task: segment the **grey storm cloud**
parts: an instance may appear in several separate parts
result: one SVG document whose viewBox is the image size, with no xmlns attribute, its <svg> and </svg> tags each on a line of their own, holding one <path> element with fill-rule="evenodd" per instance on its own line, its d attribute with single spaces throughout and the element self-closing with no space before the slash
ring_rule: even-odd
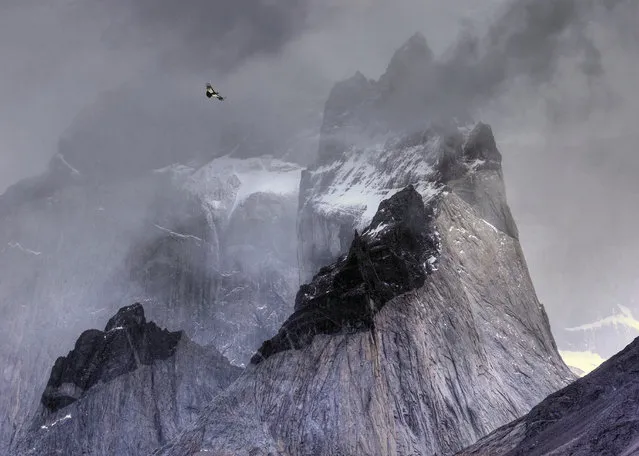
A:
<svg viewBox="0 0 639 456">
<path fill-rule="evenodd" d="M 498 102 L 508 104 L 511 111 L 529 108 L 540 101 L 544 104 L 544 116 L 554 124 L 563 119 L 589 115 L 592 110 L 618 103 L 623 96 L 608 75 L 604 56 L 622 40 L 630 50 L 639 48 L 639 35 L 631 18 L 638 18 L 639 5 L 628 0 L 613 0 L 606 2 L 586 0 L 516 0 L 503 3 L 500 13 L 484 31 L 462 30 L 455 43 L 436 59 L 426 63 L 427 75 L 405 89 L 409 94 L 408 103 L 424 103 L 426 118 L 464 118 L 481 117 L 486 108 Z M 602 27 L 616 35 L 611 45 L 610 32 L 604 40 L 598 33 Z M 567 100 L 565 93 L 576 92 L 572 100 Z M 622 58 L 607 63 L 618 67 Z M 556 92 L 562 84 L 560 97 Z"/>
<path fill-rule="evenodd" d="M 447 87 L 466 103 L 485 102 L 503 92 L 514 81 L 523 78 L 532 86 L 540 86 L 551 82 L 556 75 L 561 62 L 567 59 L 577 59 L 580 73 L 593 80 L 604 75 L 605 69 L 602 63 L 601 51 L 586 29 L 595 12 L 595 5 L 588 0 L 520 0 L 508 3 L 502 16 L 492 24 L 486 34 L 480 37 L 469 34 L 462 35 L 454 48 L 446 54 L 441 70 L 442 74 L 437 83 L 438 87 Z"/>
<path fill-rule="evenodd" d="M 129 36 L 129 31 L 140 26 L 148 39 L 156 40 L 160 43 L 168 38 L 172 42 L 164 57 L 168 63 L 187 65 L 213 65 L 225 71 L 254 55 L 275 53 L 298 33 L 305 29 L 308 23 L 312 0 L 180 0 L 118 0 L 110 4 L 109 9 L 120 9 L 120 15 L 123 11 L 130 13 L 119 23 L 115 23 L 105 35 L 105 39 L 116 45 L 125 43 Z"/>
</svg>

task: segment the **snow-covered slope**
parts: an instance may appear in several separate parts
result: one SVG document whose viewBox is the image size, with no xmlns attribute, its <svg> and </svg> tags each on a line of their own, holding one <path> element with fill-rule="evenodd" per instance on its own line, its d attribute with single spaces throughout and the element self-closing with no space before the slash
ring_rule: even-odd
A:
<svg viewBox="0 0 639 456">
<path fill-rule="evenodd" d="M 301 174 L 301 167 L 268 156 L 246 159 L 240 159 L 225 156 L 213 160 L 199 169 L 194 171 L 186 180 L 185 187 L 198 196 L 205 206 L 210 210 L 213 217 L 223 217 L 228 219 L 233 211 L 247 200 L 252 194 L 261 193 L 286 196 L 297 196 Z M 179 173 L 186 172 L 182 167 L 174 170 Z"/>
<path fill-rule="evenodd" d="M 461 197 L 476 205 L 487 221 L 513 235 L 517 235 L 509 210 L 503 198 L 493 202 L 487 193 L 495 193 L 505 197 L 500 167 L 501 159 L 496 150 L 492 133 L 486 125 L 478 125 L 449 128 L 432 128 L 406 136 L 401 135 L 371 139 L 372 144 L 363 146 L 359 144 L 348 145 L 341 156 L 325 160 L 303 172 L 300 194 L 300 215 L 298 227 L 301 275 L 302 281 L 307 280 L 325 263 L 333 260 L 349 246 L 355 229 L 360 230 L 370 222 L 380 202 L 407 185 L 413 185 L 427 202 L 443 190 L 442 179 L 457 189 Z M 485 173 L 476 173 L 482 168 Z"/>
</svg>

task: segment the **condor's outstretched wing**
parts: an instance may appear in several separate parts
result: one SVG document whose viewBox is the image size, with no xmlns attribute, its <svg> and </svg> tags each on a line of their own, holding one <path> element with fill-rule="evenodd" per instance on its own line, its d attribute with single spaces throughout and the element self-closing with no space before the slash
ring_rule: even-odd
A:
<svg viewBox="0 0 639 456">
<path fill-rule="evenodd" d="M 218 100 L 223 100 L 224 98 L 214 89 L 213 88 L 210 83 L 207 83 L 206 88 L 206 95 L 209 99 L 210 98 L 214 97 L 220 99 Z"/>
</svg>

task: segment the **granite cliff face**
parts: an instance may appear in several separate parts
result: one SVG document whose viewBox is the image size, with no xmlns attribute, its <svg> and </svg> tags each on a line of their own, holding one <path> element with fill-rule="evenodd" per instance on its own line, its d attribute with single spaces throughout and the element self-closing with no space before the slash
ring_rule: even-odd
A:
<svg viewBox="0 0 639 456">
<path fill-rule="evenodd" d="M 146 321 L 143 308 L 139 303 L 121 309 L 107 324 L 104 331 L 88 330 L 79 337 L 73 350 L 65 357 L 57 358 L 41 400 L 41 405 L 28 430 L 19 440 L 12 453 L 22 455 L 77 454 L 134 456 L 147 453 L 157 446 L 164 443 L 195 418 L 201 407 L 230 384 L 240 373 L 242 369 L 232 366 L 215 348 L 198 346 L 181 333 L 159 329 L 154 323 Z"/>
<path fill-rule="evenodd" d="M 461 452 L 456 456 L 539 456 L 543 455 L 606 456 L 629 456 L 639 454 L 639 417 L 637 399 L 639 395 L 639 382 L 636 377 L 639 372 L 639 339 L 635 339 L 631 344 L 587 376 L 579 379 L 565 388 L 549 396 L 523 417 L 497 430 L 474 445 Z"/>
<path fill-rule="evenodd" d="M 302 199 L 302 219 L 306 209 L 321 207 L 323 196 L 359 195 L 363 185 L 372 192 L 368 202 L 382 201 L 369 216 L 370 205 L 333 204 L 331 217 L 350 234 L 349 247 L 331 264 L 324 267 L 298 292 L 295 311 L 276 335 L 262 346 L 243 375 L 208 406 L 199 419 L 174 441 L 154 454 L 165 456 L 205 455 L 451 455 L 503 424 L 527 412 L 539 400 L 575 378 L 559 357 L 543 307 L 537 300 L 516 235 L 516 227 L 508 210 L 501 178 L 500 155 L 487 125 L 455 130 L 450 137 L 432 130 L 391 140 L 365 154 L 352 150 L 344 158 L 322 166 L 316 173 L 325 173 Z M 311 170 L 305 174 L 306 184 L 312 177 Z M 325 233 L 336 233 L 324 225 Z"/>
</svg>

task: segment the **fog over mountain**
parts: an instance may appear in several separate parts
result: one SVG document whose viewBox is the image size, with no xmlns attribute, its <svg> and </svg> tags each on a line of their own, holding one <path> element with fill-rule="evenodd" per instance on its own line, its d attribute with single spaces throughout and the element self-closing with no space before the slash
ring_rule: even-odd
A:
<svg viewBox="0 0 639 456">
<path fill-rule="evenodd" d="M 389 94 L 388 122 L 416 128 L 441 119 L 480 120 L 491 125 L 501 152 L 508 196 L 535 287 L 547 311 L 559 349 L 576 358 L 609 358 L 639 333 L 639 241 L 634 231 L 639 221 L 639 159 L 636 123 L 639 107 L 635 81 L 639 80 L 639 4 L 630 0 L 450 0 L 411 0 L 287 1 L 247 0 L 233 2 L 152 0 L 68 1 L 5 0 L 0 6 L 0 177 L 3 253 L 7 271 L 3 284 L 2 306 L 11 309 L 32 298 L 50 305 L 29 330 L 3 333 L 0 342 L 28 350 L 39 345 L 40 329 L 65 333 L 67 321 L 74 321 L 73 332 L 60 336 L 61 352 L 68 352 L 81 328 L 104 326 L 107 313 L 90 316 L 107 300 L 112 310 L 141 296 L 145 278 L 166 272 L 166 263 L 152 257 L 159 250 L 169 259 L 184 261 L 196 272 L 176 281 L 180 292 L 204 281 L 222 306 L 234 302 L 231 293 L 239 293 L 247 303 L 278 302 L 276 312 L 245 322 L 220 310 L 206 317 L 224 332 L 256 344 L 281 323 L 293 304 L 294 249 L 288 247 L 298 188 L 287 184 L 264 200 L 261 182 L 293 173 L 317 160 L 324 105 L 335 83 L 361 71 L 361 80 L 378 80 L 394 54 L 398 59 L 391 80 L 404 82 L 397 87 L 387 86 L 383 77 L 371 87 Z M 242 165 L 222 160 L 229 176 L 201 171 L 203 165 L 224 154 L 234 158 L 275 157 Z M 149 308 L 148 313 L 163 326 L 185 322 L 183 313 Z M 200 258 L 187 257 L 173 245 L 185 241 L 213 246 Z M 394 53 L 416 31 L 426 38 L 406 54 Z M 202 95 L 209 80 L 227 99 L 213 104 Z M 265 229 L 275 240 L 252 231 L 275 213 L 278 219 Z M 248 267 L 270 263 L 268 279 Z M 199 207 L 203 195 L 220 203 L 219 207 Z M 50 360 L 39 352 L 32 355 L 46 371 Z M 238 184 L 231 176 L 250 176 L 252 186 Z M 88 276 L 64 276 L 80 264 Z M 157 292 L 174 305 L 175 289 Z M 200 343 L 216 343 L 222 352 L 224 342 L 204 335 Z M 65 293 L 52 296 L 43 284 L 50 283 Z M 175 213 L 187 213 L 189 224 L 174 221 Z M 250 348 L 244 347 L 232 356 L 247 358 Z M 123 285 L 123 276 L 137 284 L 135 290 Z M 47 262 L 40 270 L 30 262 L 45 258 Z M 24 181 L 49 169 L 46 178 Z M 101 278 L 99 267 L 112 268 Z M 264 292 L 263 280 L 275 285 Z M 39 272 L 22 282 L 29 270 Z"/>
</svg>

